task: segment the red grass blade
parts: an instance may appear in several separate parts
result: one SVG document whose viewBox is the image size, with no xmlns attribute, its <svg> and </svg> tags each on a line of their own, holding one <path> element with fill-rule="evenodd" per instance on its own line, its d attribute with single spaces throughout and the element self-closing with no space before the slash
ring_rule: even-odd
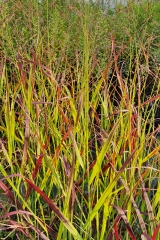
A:
<svg viewBox="0 0 160 240">
<path fill-rule="evenodd" d="M 54 212 L 60 220 L 61 221 L 62 221 L 66 228 L 71 232 L 75 232 L 74 227 L 73 229 L 72 225 L 70 225 L 68 221 L 56 205 L 48 198 L 46 194 L 37 187 L 33 182 L 26 178 L 24 178 L 27 183 L 31 185 L 34 190 L 38 193 L 39 193 L 49 206 Z"/>
<path fill-rule="evenodd" d="M 23 168 L 27 163 L 27 154 L 29 142 L 29 138 L 30 126 L 30 119 L 28 110 L 26 107 L 25 114 L 25 135 L 24 144 L 23 153 L 23 157 L 22 164 L 21 164 L 22 170 L 23 172 Z"/>
<path fill-rule="evenodd" d="M 116 208 L 120 215 L 120 216 L 123 220 L 126 226 L 126 228 L 132 240 L 136 240 L 136 239 L 132 230 L 130 226 L 126 216 L 124 210 L 117 206 L 113 204 L 111 205 L 115 208 Z"/>
<path fill-rule="evenodd" d="M 152 240 L 157 240 L 157 235 L 160 228 L 160 223 L 155 230 L 151 239 Z"/>
<path fill-rule="evenodd" d="M 33 215 L 33 214 L 27 211 L 23 210 L 16 210 L 18 211 L 14 211 L 3 214 L 5 215 L 0 216 L 0 219 L 7 218 L 14 215 L 20 214 L 25 215 L 25 214 L 28 215 Z"/>
<path fill-rule="evenodd" d="M 32 174 L 33 179 L 34 181 L 36 177 L 39 170 L 41 166 L 42 160 L 44 155 L 41 151 L 41 153 L 39 157 L 36 162 L 35 168 Z M 26 193 L 25 199 L 28 199 L 30 193 L 32 188 L 31 185 L 29 185 Z M 45 145 L 43 147 L 43 152 L 47 149 L 48 145 L 48 138 L 47 141 Z"/>
<path fill-rule="evenodd" d="M 116 240 L 120 240 L 120 238 L 118 232 L 118 225 L 121 217 L 119 216 L 121 215 L 117 216 L 114 222 L 114 233 Z M 109 239 L 108 238 L 108 240 L 109 240 Z"/>
<path fill-rule="evenodd" d="M 22 207 L 18 200 L 15 200 L 14 195 L 4 183 L 0 180 L 0 188 L 4 191 L 5 195 L 7 195 L 9 199 L 10 199 L 12 203 L 16 205 L 18 208 L 18 209 L 22 209 Z"/>
<path fill-rule="evenodd" d="M 157 95 L 144 102 L 140 105 L 141 107 L 155 100 L 160 99 L 160 94 Z"/>
</svg>

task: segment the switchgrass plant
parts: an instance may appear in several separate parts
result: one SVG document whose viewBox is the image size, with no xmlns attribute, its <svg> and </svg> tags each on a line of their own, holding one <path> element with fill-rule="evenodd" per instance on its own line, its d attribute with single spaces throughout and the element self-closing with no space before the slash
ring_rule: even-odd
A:
<svg viewBox="0 0 160 240">
<path fill-rule="evenodd" d="M 86 239 L 102 240 L 107 239 L 159 239 L 160 217 L 159 203 L 160 195 L 159 172 L 160 146 L 159 132 L 160 104 L 159 57 L 159 28 L 160 22 L 159 15 L 160 7 L 159 3 L 155 4 L 151 1 L 140 1 L 138 5 L 131 0 L 125 7 L 119 5 L 113 10 L 106 9 L 104 13 L 98 4 L 90 2 L 78 1 L 23 1 L 1 1 L 0 6 L 1 37 L 0 90 L 0 162 L 0 209 L 0 239 Z"/>
</svg>

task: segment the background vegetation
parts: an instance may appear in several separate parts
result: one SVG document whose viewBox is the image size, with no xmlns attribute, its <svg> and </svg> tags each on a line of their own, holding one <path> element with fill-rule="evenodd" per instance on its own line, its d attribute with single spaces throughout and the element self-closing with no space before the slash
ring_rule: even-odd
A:
<svg viewBox="0 0 160 240">
<path fill-rule="evenodd" d="M 160 83 L 159 79 L 160 63 L 160 3 L 151 1 L 129 1 L 125 7 L 118 3 L 115 9 L 103 9 L 96 3 L 80 1 L 66 1 L 46 0 L 39 3 L 35 0 L 8 1 L 2 0 L 0 4 L 0 143 L 0 239 L 68 239 L 86 240 L 123 239 L 159 239 L 160 217 L 159 201 L 160 197 L 160 172 L 159 168 L 160 150 L 159 128 L 160 120 Z"/>
</svg>

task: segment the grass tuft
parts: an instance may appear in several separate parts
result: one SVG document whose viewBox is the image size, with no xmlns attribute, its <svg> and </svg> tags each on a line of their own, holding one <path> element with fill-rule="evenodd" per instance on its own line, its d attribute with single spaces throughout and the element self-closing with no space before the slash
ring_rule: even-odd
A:
<svg viewBox="0 0 160 240">
<path fill-rule="evenodd" d="M 0 239 L 37 239 L 77 240 L 146 239 L 155 240 L 160 238 L 160 180 L 159 160 L 160 156 L 160 60 L 159 56 L 160 18 L 160 5 L 158 1 L 127 1 L 125 6 L 117 2 L 114 9 L 96 2 L 88 1 L 46 1 L 27 0 L 23 1 L 0 1 L 0 149 Z"/>
</svg>

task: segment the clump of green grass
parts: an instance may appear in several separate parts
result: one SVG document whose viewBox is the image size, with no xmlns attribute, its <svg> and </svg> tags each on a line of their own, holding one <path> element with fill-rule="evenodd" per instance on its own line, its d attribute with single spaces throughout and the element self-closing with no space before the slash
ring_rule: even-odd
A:
<svg viewBox="0 0 160 240">
<path fill-rule="evenodd" d="M 157 52 L 159 44 L 159 15 L 160 5 L 142 1 L 138 4 L 129 1 L 126 7 L 118 5 L 114 11 L 109 11 L 105 16 L 98 5 L 89 3 L 83 4 L 78 1 L 63 2 L 46 0 L 40 3 L 36 1 L 0 2 L 1 41 L 0 92 L 1 109 L 0 124 L 0 158 L 1 162 L 0 167 L 1 176 L 0 183 L 1 194 L 0 199 L 1 239 L 89 239 L 158 239 L 160 226 L 159 197 L 159 163 L 160 153 L 158 116 L 160 101 L 159 61 Z"/>
</svg>

